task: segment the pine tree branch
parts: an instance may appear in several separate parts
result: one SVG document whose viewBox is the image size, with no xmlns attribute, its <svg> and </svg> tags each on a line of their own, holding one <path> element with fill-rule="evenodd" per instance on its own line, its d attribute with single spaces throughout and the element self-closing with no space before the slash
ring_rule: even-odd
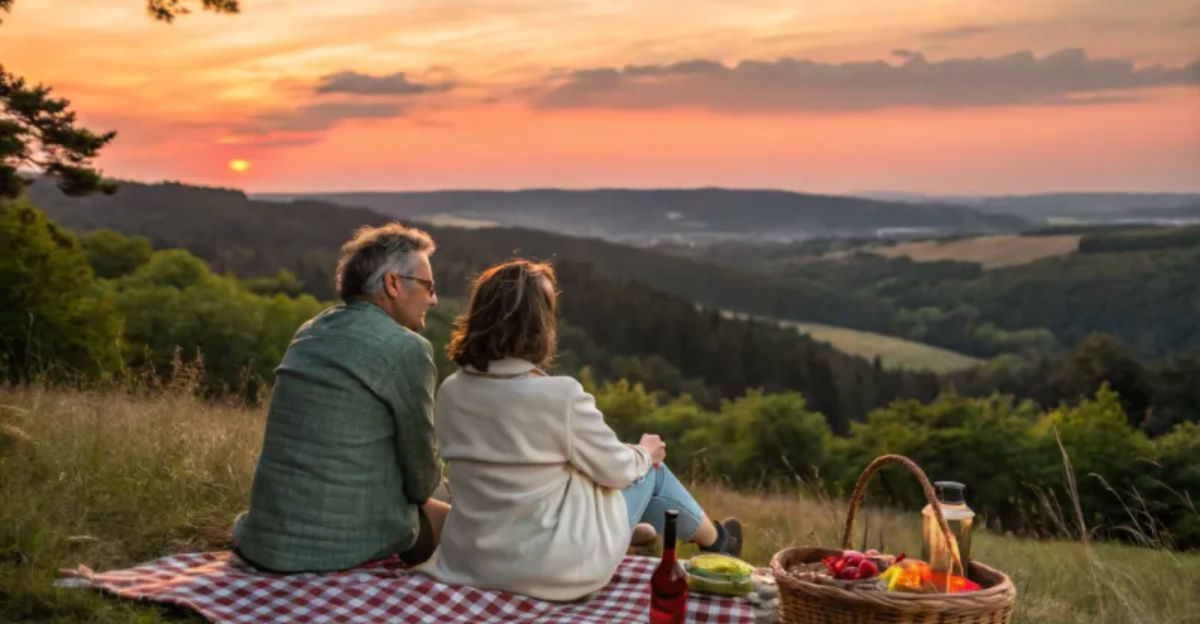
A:
<svg viewBox="0 0 1200 624">
<path fill-rule="evenodd" d="M 186 6 L 183 0 L 147 0 L 147 10 L 153 19 L 170 23 L 177 17 L 191 13 L 190 9 Z M 203 9 L 217 13 L 234 14 L 240 12 L 239 0 L 200 0 Z M 10 4 L 12 0 L 0 0 L 0 4 L 6 1 Z"/>
<path fill-rule="evenodd" d="M 183 0 L 147 0 L 147 11 L 153 19 L 170 23 L 177 17 L 191 13 Z M 239 0 L 199 0 L 203 9 L 217 13 L 234 14 L 240 12 Z M 0 10 L 9 14 L 15 0 L 0 0 Z"/>
<path fill-rule="evenodd" d="M 18 197 L 30 182 L 21 173 L 21 169 L 30 168 L 57 179 L 59 188 L 68 195 L 84 195 L 96 192 L 114 193 L 117 185 L 105 179 L 90 163 L 105 146 L 115 138 L 116 132 L 95 133 L 79 125 L 67 99 L 51 97 L 51 89 L 42 85 L 30 86 L 21 78 L 8 73 L 0 65 L 0 201 Z M 170 23 L 177 17 L 191 12 L 186 4 L 196 4 L 195 0 L 146 0 L 147 9 L 153 19 Z M 202 8 L 215 13 L 233 14 L 240 11 L 239 0 L 198 0 Z M 0 11 L 10 13 L 15 0 L 0 0 Z"/>
</svg>

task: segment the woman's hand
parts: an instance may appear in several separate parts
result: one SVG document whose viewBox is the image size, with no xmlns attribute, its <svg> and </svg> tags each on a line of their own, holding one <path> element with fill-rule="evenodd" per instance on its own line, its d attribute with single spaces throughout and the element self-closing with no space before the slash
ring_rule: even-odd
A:
<svg viewBox="0 0 1200 624">
<path fill-rule="evenodd" d="M 658 435 L 652 434 L 643 434 L 638 446 L 640 446 L 648 451 L 653 466 L 657 466 L 662 463 L 665 458 L 665 444 Z"/>
</svg>

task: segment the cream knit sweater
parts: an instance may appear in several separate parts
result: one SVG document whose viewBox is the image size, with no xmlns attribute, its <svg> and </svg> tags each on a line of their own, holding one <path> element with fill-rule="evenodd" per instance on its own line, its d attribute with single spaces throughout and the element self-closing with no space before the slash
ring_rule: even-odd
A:
<svg viewBox="0 0 1200 624">
<path fill-rule="evenodd" d="M 592 397 L 572 377 L 544 376 L 528 361 L 510 358 L 489 363 L 488 373 L 512 378 L 478 377 L 459 371 L 447 378 L 437 393 L 435 426 L 440 455 L 449 465 L 448 482 L 454 500 L 436 554 L 418 569 L 442 582 L 510 592 L 547 600 L 568 601 L 582 597 L 607 585 L 628 548 L 631 532 L 621 490 L 650 470 L 650 456 L 644 448 L 622 443 L 606 424 Z"/>
</svg>

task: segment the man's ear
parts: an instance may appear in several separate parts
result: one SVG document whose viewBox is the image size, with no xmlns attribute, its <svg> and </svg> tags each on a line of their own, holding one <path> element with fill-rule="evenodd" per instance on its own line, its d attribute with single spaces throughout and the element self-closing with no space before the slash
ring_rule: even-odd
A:
<svg viewBox="0 0 1200 624">
<path fill-rule="evenodd" d="M 400 295 L 400 281 L 398 277 L 391 273 L 384 273 L 383 278 L 383 290 L 388 297 L 394 299 Z"/>
</svg>

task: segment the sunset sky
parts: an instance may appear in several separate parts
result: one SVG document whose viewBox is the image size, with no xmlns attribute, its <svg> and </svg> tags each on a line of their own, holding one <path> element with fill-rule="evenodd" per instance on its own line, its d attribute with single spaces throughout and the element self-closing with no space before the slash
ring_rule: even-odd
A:
<svg viewBox="0 0 1200 624">
<path fill-rule="evenodd" d="M 149 20 L 142 0 L 18 0 L 0 28 L 0 60 L 8 71 L 48 85 L 71 101 L 88 127 L 119 132 L 98 163 L 107 175 L 128 179 L 234 186 L 252 192 L 557 187 L 754 187 L 829 192 L 895 190 L 935 193 L 1019 193 L 1064 190 L 1200 191 L 1200 0 L 611 0 L 244 0 L 240 16 L 195 13 L 169 25 Z"/>
</svg>

